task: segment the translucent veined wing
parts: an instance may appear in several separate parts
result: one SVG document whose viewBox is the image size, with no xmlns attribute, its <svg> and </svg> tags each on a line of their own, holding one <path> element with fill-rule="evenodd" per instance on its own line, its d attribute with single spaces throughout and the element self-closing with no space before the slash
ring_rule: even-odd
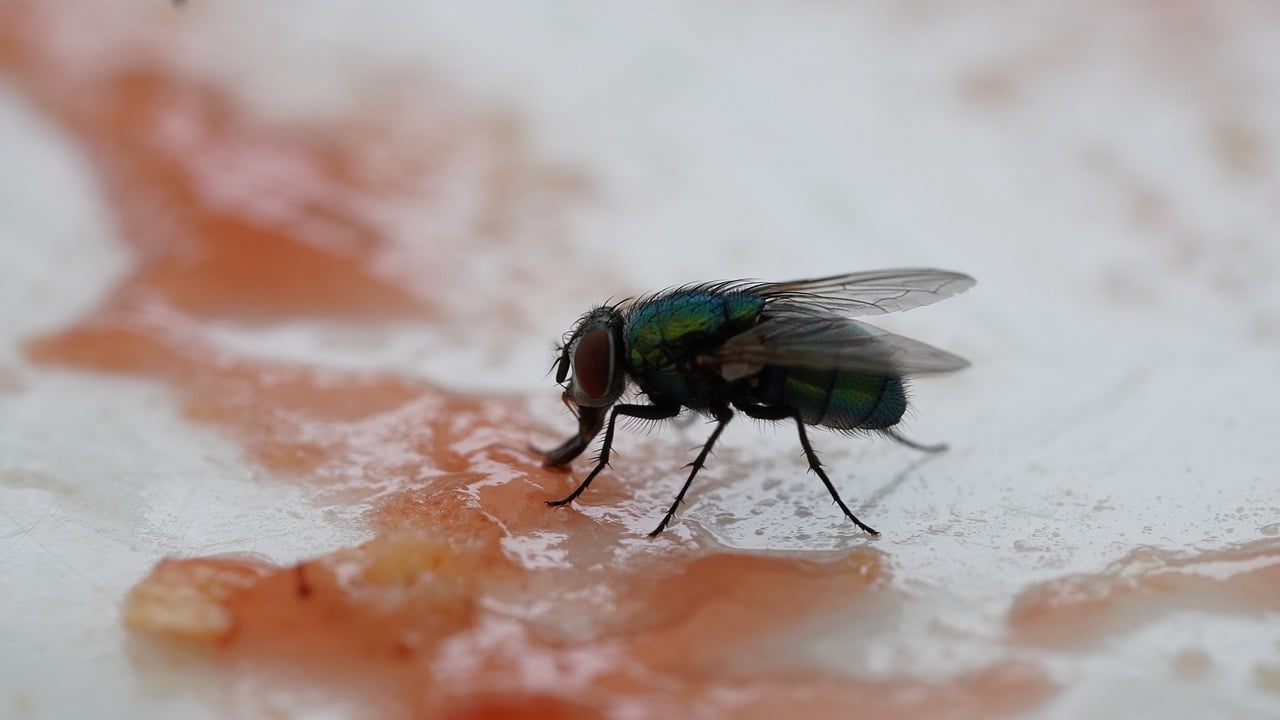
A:
<svg viewBox="0 0 1280 720">
<path fill-rule="evenodd" d="M 763 283 L 748 285 L 745 289 L 770 301 L 812 307 L 815 314 L 851 317 L 904 311 L 930 304 L 965 291 L 975 284 L 975 279 L 962 273 L 926 268 L 902 268 L 844 274 L 821 278 L 778 283 Z"/>
<path fill-rule="evenodd" d="M 892 376 L 948 372 L 966 367 L 969 363 L 956 355 L 915 340 L 861 322 L 838 316 L 814 314 L 808 307 L 785 305 L 770 307 L 770 318 L 728 340 L 717 349 L 702 355 L 701 362 L 719 366 L 726 379 L 733 380 L 753 374 L 765 365 L 789 365 L 842 370 Z"/>
</svg>

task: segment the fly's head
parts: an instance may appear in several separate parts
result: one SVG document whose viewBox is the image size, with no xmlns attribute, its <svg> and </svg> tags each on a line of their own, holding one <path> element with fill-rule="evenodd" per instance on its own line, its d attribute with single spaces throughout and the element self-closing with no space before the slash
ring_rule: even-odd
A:
<svg viewBox="0 0 1280 720">
<path fill-rule="evenodd" d="M 621 395 L 625 387 L 624 352 L 622 333 L 622 316 L 615 307 L 602 307 L 593 310 L 581 318 L 560 349 L 560 355 L 556 361 L 556 381 L 565 387 L 564 401 L 580 415 L 583 408 L 603 409 L 613 405 Z"/>
<path fill-rule="evenodd" d="M 623 359 L 622 316 L 615 307 L 602 307 L 591 311 L 580 319 L 561 346 L 555 363 L 556 381 L 564 387 L 563 401 L 578 418 L 578 432 L 555 449 L 544 452 L 544 464 L 551 467 L 565 466 L 584 451 L 603 426 L 608 410 L 622 394 L 626 381 Z"/>
</svg>

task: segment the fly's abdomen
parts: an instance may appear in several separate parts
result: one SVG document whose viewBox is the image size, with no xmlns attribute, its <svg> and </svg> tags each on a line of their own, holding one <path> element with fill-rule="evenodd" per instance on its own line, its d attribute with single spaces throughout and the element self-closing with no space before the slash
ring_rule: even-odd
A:
<svg viewBox="0 0 1280 720">
<path fill-rule="evenodd" d="M 899 422 L 907 407 L 905 387 L 902 378 L 877 376 L 832 369 L 769 366 L 763 369 L 757 377 L 758 383 L 753 394 L 756 399 L 764 404 L 789 406 L 798 410 L 804 423 L 840 430 L 880 429 L 889 427 Z"/>
</svg>

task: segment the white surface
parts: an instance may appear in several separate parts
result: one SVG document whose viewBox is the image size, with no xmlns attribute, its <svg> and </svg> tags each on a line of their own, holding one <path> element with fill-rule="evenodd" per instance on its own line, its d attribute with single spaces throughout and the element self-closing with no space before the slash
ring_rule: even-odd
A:
<svg viewBox="0 0 1280 720">
<path fill-rule="evenodd" d="M 514 112 L 529 124 L 534 151 L 583 172 L 594 189 L 572 217 L 571 250 L 538 266 L 575 277 L 575 296 L 555 282 L 505 282 L 467 299 L 477 316 L 521 298 L 530 312 L 522 333 L 470 331 L 462 349 L 443 348 L 416 328 L 217 328 L 224 342 L 248 352 L 298 358 L 320 352 L 341 364 L 399 368 L 464 388 L 516 389 L 559 410 L 546 370 L 548 343 L 594 301 L 689 280 L 749 276 L 784 279 L 842 270 L 925 264 L 971 272 L 980 284 L 966 296 L 883 323 L 972 359 L 968 372 L 918 384 L 912 436 L 951 442 L 952 452 L 918 465 L 915 454 L 882 442 L 815 437 L 839 486 L 884 537 L 876 543 L 912 600 L 884 627 L 838 630 L 816 649 L 836 662 L 886 674 L 949 675 L 1016 652 L 1000 643 L 1008 601 L 1031 582 L 1099 568 L 1138 545 L 1207 549 L 1256 538 L 1280 517 L 1276 408 L 1280 406 L 1280 78 L 1280 18 L 1270 4 L 1043 4 L 1014 11 L 998 3 L 657 3 L 622 11 L 587 3 L 251 3 L 190 3 L 180 24 L 187 62 L 234 84 L 264 111 L 283 116 L 343 111 L 363 82 L 392 70 L 444 82 L 475 107 Z M 110 285 L 126 263 L 75 155 L 8 97 L 0 108 L 0 155 L 47 182 L 58 208 L 33 202 L 30 182 L 0 181 L 0 358 L 19 370 L 24 388 L 0 398 L 0 715 L 21 694 L 40 718 L 92 706 L 104 715 L 165 714 L 154 689 L 138 688 L 112 608 L 161 554 L 254 551 L 285 561 L 357 540 L 360 528 L 310 505 L 306 493 L 268 482 L 216 433 L 176 421 L 171 399 L 151 385 L 26 367 L 16 349 L 23 336 L 61 323 Z M 1280 715 L 1280 697 L 1251 681 L 1253 666 L 1280 661 L 1280 624 L 1273 613 L 1251 618 L 1182 612 L 1075 654 L 1034 653 L 1066 688 L 1038 717 L 1262 717 Z M 800 466 L 791 432 L 732 425 L 713 465 L 672 529 L 700 521 L 729 545 L 757 548 L 832 548 L 861 543 Z M 1205 650 L 1213 664 L 1209 677 L 1189 684 L 1170 670 L 1171 656 L 1187 647 Z M 682 451 L 705 431 L 699 424 L 651 439 Z M 92 670 L 74 695 L 59 691 L 74 664 Z M 358 338 L 333 354 L 333 338 Z"/>
</svg>

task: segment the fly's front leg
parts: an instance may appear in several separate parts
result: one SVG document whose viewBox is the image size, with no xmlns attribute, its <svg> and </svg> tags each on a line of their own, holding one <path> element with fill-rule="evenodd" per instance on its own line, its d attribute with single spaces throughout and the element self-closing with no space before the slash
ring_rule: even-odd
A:
<svg viewBox="0 0 1280 720">
<path fill-rule="evenodd" d="M 811 469 L 821 480 L 838 506 L 849 520 L 869 534 L 879 536 L 878 532 L 858 519 L 843 501 L 835 487 L 826 474 L 818 457 L 809 442 L 802 417 L 797 409 L 785 406 L 770 406 L 737 402 L 736 407 L 749 417 L 766 420 L 794 419 L 803 451 Z"/>
<path fill-rule="evenodd" d="M 620 415 L 651 420 L 658 420 L 672 418 L 679 414 L 681 406 L 677 404 L 669 405 L 646 405 L 625 404 L 614 407 L 608 423 L 599 457 L 594 467 L 587 476 L 572 493 L 563 499 L 547 502 L 548 506 L 557 507 L 570 503 L 586 490 L 589 485 L 609 462 L 616 422 Z M 590 440 L 590 436 L 583 441 L 581 432 L 578 437 L 572 438 L 559 448 L 548 454 L 548 458 L 572 445 L 576 451 L 565 462 L 580 454 Z M 598 412 L 602 418 L 604 409 L 588 408 L 583 407 L 582 412 Z M 577 447 L 578 440 L 582 441 L 582 448 Z M 597 424 L 596 431 L 600 428 Z"/>
</svg>

